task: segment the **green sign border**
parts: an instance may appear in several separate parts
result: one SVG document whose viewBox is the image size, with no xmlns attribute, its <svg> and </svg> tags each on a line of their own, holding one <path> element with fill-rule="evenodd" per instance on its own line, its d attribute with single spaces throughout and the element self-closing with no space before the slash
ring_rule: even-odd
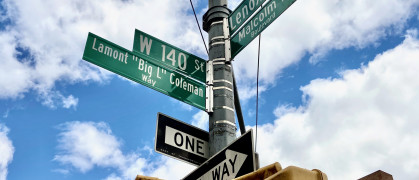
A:
<svg viewBox="0 0 419 180">
<path fill-rule="evenodd" d="M 162 93 L 174 98 L 203 110 L 205 110 L 206 89 L 206 85 L 168 68 L 160 66 L 153 61 L 149 61 L 148 57 L 132 52 L 101 37 L 89 32 L 83 56 L 83 59 L 87 61 L 110 71 Z M 158 84 L 156 78 L 154 81 L 157 86 L 151 85 L 150 82 L 144 81 L 144 76 L 148 76 L 151 77 L 156 75 L 159 70 L 166 72 L 158 75 L 169 84 Z M 184 85 L 182 86 L 186 82 L 195 88 L 199 87 L 203 92 L 203 96 L 196 95 L 186 90 Z M 103 43 L 102 52 L 100 52 L 95 48 L 94 43 Z M 174 79 L 172 81 L 180 79 L 179 80 L 180 87 L 170 83 L 170 78 Z M 140 62 L 139 58 L 143 60 L 143 66 L 145 70 L 140 70 Z M 110 48 L 111 50 L 103 50 L 104 46 Z M 111 56 L 105 52 L 111 52 Z M 169 79 L 167 75 L 167 74 L 171 74 Z M 117 55 L 115 59 L 115 51 Z M 133 60 L 137 58 L 137 61 Z"/>
</svg>

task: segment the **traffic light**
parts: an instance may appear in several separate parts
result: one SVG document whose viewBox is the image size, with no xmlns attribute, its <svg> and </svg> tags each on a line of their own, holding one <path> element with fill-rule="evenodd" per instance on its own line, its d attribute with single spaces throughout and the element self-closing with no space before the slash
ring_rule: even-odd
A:
<svg viewBox="0 0 419 180">
<path fill-rule="evenodd" d="M 281 166 L 277 161 L 276 163 L 266 166 L 257 170 L 253 172 L 242 176 L 235 179 L 233 180 L 328 180 L 327 175 L 319 170 L 317 169 L 309 170 L 301 168 L 294 166 L 290 166 L 284 169 L 283 170 Z"/>
<path fill-rule="evenodd" d="M 267 178 L 273 175 L 282 170 L 282 169 L 281 165 L 277 162 L 274 162 L 276 163 L 264 167 L 259 169 L 258 170 L 245 175 L 239 177 L 234 179 L 235 180 L 262 180 Z"/>
<path fill-rule="evenodd" d="M 138 176 L 134 179 L 137 180 L 162 180 L 154 177 L 151 177 L 139 175 L 136 175 Z"/>
</svg>

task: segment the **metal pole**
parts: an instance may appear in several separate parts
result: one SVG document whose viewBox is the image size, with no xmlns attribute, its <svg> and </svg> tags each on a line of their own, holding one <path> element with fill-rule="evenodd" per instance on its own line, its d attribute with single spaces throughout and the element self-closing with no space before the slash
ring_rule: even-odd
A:
<svg viewBox="0 0 419 180">
<path fill-rule="evenodd" d="M 233 69 L 232 67 L 233 80 L 234 96 L 234 101 L 236 113 L 238 120 L 239 125 L 241 134 L 243 135 L 246 131 L 245 127 L 244 122 L 243 116 L 241 108 L 240 100 L 237 88 L 236 81 Z"/>
<path fill-rule="evenodd" d="M 226 33 L 227 22 L 226 20 L 231 11 L 227 7 L 227 0 L 208 0 L 209 3 L 208 10 L 203 17 L 203 29 L 208 32 L 209 40 L 209 61 L 212 61 L 213 68 L 213 81 L 211 85 L 213 86 L 213 107 L 209 114 L 209 132 L 210 136 L 209 141 L 209 152 L 210 156 L 214 155 L 236 139 L 236 126 L 235 121 L 234 98 L 233 92 L 234 92 L 232 71 L 232 67 L 229 60 L 230 54 L 229 43 L 226 43 L 228 35 L 228 28 Z"/>
</svg>

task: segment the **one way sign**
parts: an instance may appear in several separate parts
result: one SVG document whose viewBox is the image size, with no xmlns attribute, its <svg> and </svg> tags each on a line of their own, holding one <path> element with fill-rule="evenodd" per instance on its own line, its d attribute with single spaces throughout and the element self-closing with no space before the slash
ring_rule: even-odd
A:
<svg viewBox="0 0 419 180">
<path fill-rule="evenodd" d="M 247 157 L 247 155 L 227 149 L 225 152 L 226 159 L 217 165 L 209 171 L 199 178 L 200 179 L 231 179 L 235 178 L 238 172 L 241 168 L 242 167 L 244 162 Z"/>
<path fill-rule="evenodd" d="M 209 155 L 208 148 L 208 142 L 209 136 L 208 132 L 182 122 L 162 113 L 158 113 L 157 124 L 155 147 L 156 152 L 158 152 L 175 158 L 198 166 L 207 160 Z"/>
<path fill-rule="evenodd" d="M 236 140 L 227 147 L 221 151 L 205 162 L 199 167 L 194 171 L 188 175 L 183 179 L 187 180 L 229 180 L 249 173 L 255 171 L 255 162 L 253 146 L 253 139 L 252 130 L 250 130 Z"/>
</svg>

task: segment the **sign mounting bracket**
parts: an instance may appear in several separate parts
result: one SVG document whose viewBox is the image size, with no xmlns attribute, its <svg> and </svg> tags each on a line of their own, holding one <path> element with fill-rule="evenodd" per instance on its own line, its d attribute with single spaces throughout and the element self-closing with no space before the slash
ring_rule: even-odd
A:
<svg viewBox="0 0 419 180">
<path fill-rule="evenodd" d="M 224 18 L 223 21 L 224 40 L 225 42 L 225 54 L 226 62 L 230 62 L 232 60 L 231 57 L 231 52 L 230 35 L 229 30 L 228 19 L 226 18 Z"/>
<path fill-rule="evenodd" d="M 206 112 L 211 113 L 213 112 L 213 106 L 214 100 L 213 102 L 214 97 L 213 92 L 213 62 L 212 60 L 208 60 L 207 62 L 206 69 Z"/>
</svg>

